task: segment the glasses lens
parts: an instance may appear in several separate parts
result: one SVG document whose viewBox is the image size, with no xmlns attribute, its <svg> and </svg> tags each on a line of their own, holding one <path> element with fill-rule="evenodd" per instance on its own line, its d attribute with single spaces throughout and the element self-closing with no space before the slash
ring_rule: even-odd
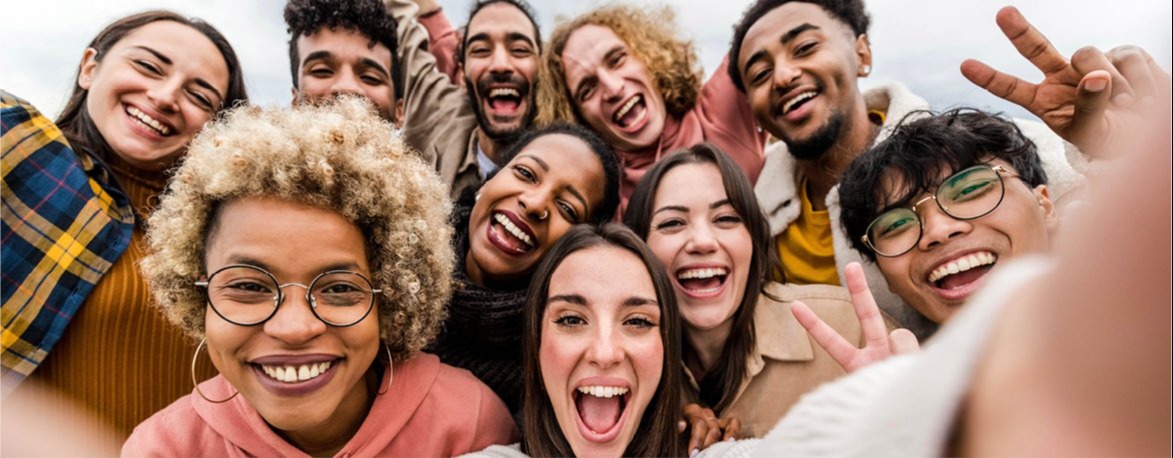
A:
<svg viewBox="0 0 1173 458">
<path fill-rule="evenodd" d="M 875 219 L 869 226 L 867 236 L 874 250 L 879 254 L 887 256 L 896 256 L 909 250 L 916 244 L 920 236 L 920 226 L 918 216 L 909 208 L 897 208 L 884 213 Z"/>
<path fill-rule="evenodd" d="M 1003 188 L 1001 179 L 996 171 L 986 166 L 976 166 L 961 171 L 948 178 L 940 185 L 937 195 L 938 201 L 948 214 L 955 218 L 964 220 L 977 218 L 987 214 L 999 205 L 1003 195 Z"/>
<path fill-rule="evenodd" d="M 263 321 L 271 315 L 277 304 L 278 286 L 272 277 L 260 269 L 244 266 L 237 266 L 221 270 L 215 273 L 209 281 L 208 289 L 209 301 L 217 312 L 226 319 L 238 324 L 253 324 Z"/>
<path fill-rule="evenodd" d="M 315 311 L 321 319 L 331 324 L 342 326 L 354 324 L 363 319 L 369 311 L 373 303 L 373 294 L 370 282 L 360 275 L 350 272 L 329 272 L 318 278 L 311 286 L 311 293 L 313 297 Z"/>
</svg>

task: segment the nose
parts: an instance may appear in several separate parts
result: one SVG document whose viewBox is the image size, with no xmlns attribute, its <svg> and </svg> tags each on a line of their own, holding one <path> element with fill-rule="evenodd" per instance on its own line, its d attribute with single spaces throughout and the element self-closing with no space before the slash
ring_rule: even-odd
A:
<svg viewBox="0 0 1173 458">
<path fill-rule="evenodd" d="M 325 332 L 327 325 L 314 314 L 307 299 L 306 288 L 299 284 L 288 284 L 282 286 L 283 290 L 282 302 L 280 303 L 274 316 L 263 324 L 265 333 L 291 345 L 302 344 Z M 296 288 L 284 289 L 292 286 Z"/>
<path fill-rule="evenodd" d="M 488 70 L 492 73 L 512 73 L 512 68 L 511 63 L 509 59 L 510 55 L 508 50 L 503 46 L 495 46 L 490 59 Z"/>
<path fill-rule="evenodd" d="M 348 69 L 340 69 L 331 86 L 331 94 L 335 96 L 342 95 L 364 95 L 357 76 L 352 70 Z"/>
<path fill-rule="evenodd" d="M 608 70 L 601 70 L 599 73 L 599 87 L 602 97 L 606 100 L 615 101 L 622 96 L 624 84 L 622 77 Z"/>
<path fill-rule="evenodd" d="M 615 326 L 608 324 L 600 324 L 596 329 L 593 340 L 588 348 L 586 357 L 588 362 L 597 367 L 604 369 L 612 367 L 621 363 L 625 356 L 622 343 L 622 337 L 618 333 Z"/>
<path fill-rule="evenodd" d="M 717 240 L 712 227 L 703 223 L 701 224 L 692 224 L 688 239 L 685 248 L 688 253 L 695 254 L 706 254 L 716 251 L 717 247 Z"/>
<path fill-rule="evenodd" d="M 780 56 L 775 60 L 772 73 L 774 89 L 780 92 L 784 92 L 788 90 L 793 83 L 798 79 L 802 72 L 797 66 L 792 64 L 785 56 Z"/>
<path fill-rule="evenodd" d="M 149 89 L 147 95 L 156 109 L 165 112 L 174 112 L 178 110 L 178 94 L 182 89 L 183 81 L 178 78 L 167 78 L 156 83 Z"/>
<path fill-rule="evenodd" d="M 918 247 L 923 251 L 945 243 L 950 239 L 969 233 L 972 229 L 971 222 L 954 218 L 941 210 L 935 203 L 926 202 L 919 207 L 922 223 L 922 235 Z"/>
<path fill-rule="evenodd" d="M 550 215 L 550 205 L 551 197 L 549 193 L 541 189 L 536 189 L 521 194 L 518 199 L 525 216 L 532 221 L 539 221 L 546 220 Z"/>
</svg>

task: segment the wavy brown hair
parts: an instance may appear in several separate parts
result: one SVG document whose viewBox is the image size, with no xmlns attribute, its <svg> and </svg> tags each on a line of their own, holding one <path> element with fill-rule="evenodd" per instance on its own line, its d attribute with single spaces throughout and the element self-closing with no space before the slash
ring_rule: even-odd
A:
<svg viewBox="0 0 1173 458">
<path fill-rule="evenodd" d="M 543 50 L 539 74 L 537 105 L 541 107 L 535 122 L 540 126 L 556 121 L 585 123 L 578 110 L 567 84 L 562 58 L 568 39 L 574 31 L 586 25 L 597 25 L 610 28 L 647 67 L 653 83 L 663 98 L 669 115 L 678 118 L 693 108 L 698 96 L 703 76 L 693 42 L 676 36 L 675 12 L 667 6 L 640 8 L 628 5 L 614 4 L 598 8 L 558 24 L 551 36 L 547 48 Z"/>
<path fill-rule="evenodd" d="M 193 282 L 206 274 L 207 239 L 222 203 L 246 197 L 265 196 L 331 209 L 357 225 L 364 236 L 374 284 L 385 286 L 377 299 L 380 336 L 397 359 L 406 359 L 434 339 L 445 316 L 454 258 L 449 241 L 453 230 L 446 224 L 451 207 L 447 190 L 432 170 L 392 132 L 393 127 L 380 119 L 365 99 L 344 97 L 330 103 L 299 105 L 293 108 L 241 107 L 207 126 L 191 143 L 187 157 L 178 169 L 147 229 L 148 254 L 140 265 L 158 307 L 169 320 L 195 339 L 204 337 L 206 298 Z"/>
</svg>

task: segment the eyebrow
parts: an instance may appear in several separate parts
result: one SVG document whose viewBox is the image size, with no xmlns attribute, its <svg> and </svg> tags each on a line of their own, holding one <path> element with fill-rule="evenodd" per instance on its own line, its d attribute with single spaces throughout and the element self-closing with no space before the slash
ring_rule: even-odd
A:
<svg viewBox="0 0 1173 458">
<path fill-rule="evenodd" d="M 558 302 L 565 302 L 582 306 L 589 306 L 586 300 L 582 295 L 576 294 L 561 294 L 552 296 L 547 299 L 547 303 Z M 658 301 L 652 298 L 636 296 L 632 296 L 625 299 L 622 304 L 625 307 L 630 307 L 650 305 L 658 305 Z"/>
<path fill-rule="evenodd" d="M 633 306 L 658 305 L 658 301 L 652 298 L 649 298 L 637 296 L 633 296 L 628 298 L 624 301 L 623 306 Z"/>
<path fill-rule="evenodd" d="M 307 63 L 317 60 L 326 60 L 333 59 L 333 54 L 327 50 L 320 50 L 309 53 L 302 61 L 301 66 L 304 68 Z M 388 77 L 389 73 L 385 66 L 373 59 L 369 58 L 361 58 L 359 61 L 360 65 L 364 67 L 372 68 L 380 72 L 383 76 Z"/>
<path fill-rule="evenodd" d="M 654 211 L 653 214 L 654 215 L 664 211 L 678 211 L 684 213 L 688 213 L 688 208 L 684 206 L 676 205 L 669 205 L 660 208 Z M 722 200 L 715 202 L 710 205 L 710 209 L 714 209 L 719 208 L 726 205 L 733 205 L 730 199 L 727 198 Z"/>
<path fill-rule="evenodd" d="M 532 38 L 523 33 L 517 32 L 510 32 L 506 34 L 506 42 L 523 41 L 529 45 L 536 47 L 536 45 Z M 478 41 L 491 41 L 490 34 L 482 32 L 469 37 L 466 43 L 472 43 Z"/>
<path fill-rule="evenodd" d="M 603 61 L 606 62 L 613 56 L 617 53 L 623 51 L 624 47 L 623 45 L 619 45 L 617 44 L 606 52 L 603 57 Z M 594 81 L 598 79 L 593 74 L 582 79 L 575 88 L 574 93 L 576 97 L 581 91 L 582 86 L 589 81 Z"/>
<path fill-rule="evenodd" d="M 577 198 L 586 210 L 587 215 L 591 211 L 590 206 L 585 198 L 574 186 L 569 185 L 565 188 L 570 194 Z M 548 172 L 551 169 L 548 163 L 536 156 L 531 154 L 519 154 L 518 157 L 523 157 L 531 159 L 539 165 L 544 171 Z"/>
<path fill-rule="evenodd" d="M 273 267 L 263 261 L 249 256 L 235 254 L 229 256 L 227 260 L 229 265 L 236 264 L 243 264 L 261 268 L 272 273 Z M 341 270 L 350 271 L 358 271 L 359 267 L 356 262 L 343 261 L 327 265 L 322 268 L 321 272 Z"/>
<path fill-rule="evenodd" d="M 167 66 L 173 65 L 173 61 L 167 56 L 156 50 L 146 46 L 139 45 L 131 47 L 133 48 L 143 50 L 153 55 Z M 224 100 L 224 96 L 209 82 L 201 78 L 195 78 L 194 81 L 198 86 L 210 91 L 222 101 Z"/>
<path fill-rule="evenodd" d="M 819 30 L 819 27 L 809 23 L 803 23 L 791 29 L 781 36 L 780 40 L 781 44 L 786 45 L 795 39 L 804 32 L 812 30 Z M 744 69 L 748 69 L 757 62 L 769 58 L 765 50 L 759 50 L 751 55 L 747 60 L 743 67 Z"/>
</svg>

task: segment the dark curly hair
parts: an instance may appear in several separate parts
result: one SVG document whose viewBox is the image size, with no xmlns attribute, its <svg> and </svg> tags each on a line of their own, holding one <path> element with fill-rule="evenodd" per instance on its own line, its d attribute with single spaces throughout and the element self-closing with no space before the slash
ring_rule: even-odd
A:
<svg viewBox="0 0 1173 458">
<path fill-rule="evenodd" d="M 928 111 L 915 111 L 904 117 L 889 137 L 855 159 L 849 166 L 840 180 L 841 221 L 854 248 L 874 263 L 876 255 L 861 240 L 868 226 L 884 209 L 909 205 L 918 195 L 935 190 L 943 179 L 954 172 L 995 159 L 1003 160 L 1011 165 L 1021 180 L 1032 188 L 1047 183 L 1047 177 L 1035 145 L 1015 123 L 999 115 L 970 108 L 957 108 L 938 114 Z M 888 197 L 892 185 L 902 194 L 897 198 Z"/>
<path fill-rule="evenodd" d="M 742 44 L 748 31 L 758 20 L 771 11 L 788 3 L 796 1 L 815 4 L 851 28 L 857 37 L 867 33 L 870 23 L 870 18 L 861 0 L 759 0 L 746 9 L 741 18 L 734 26 L 734 32 L 729 53 L 730 64 L 726 68 L 735 85 L 740 91 L 745 92 L 745 87 L 740 75 L 741 71 L 739 60 Z"/>
<path fill-rule="evenodd" d="M 399 62 L 397 30 L 397 21 L 387 12 L 383 3 L 378 0 L 289 0 L 284 11 L 284 18 L 290 34 L 289 53 L 293 86 L 297 89 L 300 64 L 297 43 L 298 38 L 311 35 L 324 28 L 334 31 L 340 28 L 356 31 L 370 39 L 369 48 L 381 43 L 391 51 L 392 60 L 390 69 L 392 82 L 396 97 L 402 97 L 403 92 L 404 78 Z"/>
<path fill-rule="evenodd" d="M 468 30 L 468 26 L 479 12 L 486 7 L 496 4 L 504 4 L 513 6 L 525 15 L 533 27 L 533 36 L 537 50 L 540 52 L 542 45 L 541 35 L 539 25 L 535 19 L 536 14 L 531 5 L 526 0 L 477 0 L 473 4 L 467 16 L 467 20 L 465 24 L 461 29 L 461 40 L 457 45 L 454 51 L 455 62 L 459 62 L 463 66 L 465 62 L 465 51 L 469 37 Z"/>
</svg>

